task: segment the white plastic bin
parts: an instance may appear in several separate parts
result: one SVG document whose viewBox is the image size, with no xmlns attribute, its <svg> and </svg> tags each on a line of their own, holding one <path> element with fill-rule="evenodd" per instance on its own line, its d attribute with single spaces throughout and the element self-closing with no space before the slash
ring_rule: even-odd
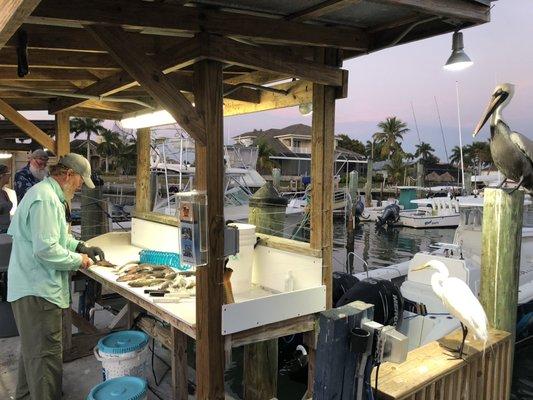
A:
<svg viewBox="0 0 533 400">
<path fill-rule="evenodd" d="M 229 257 L 229 261 L 227 266 L 233 270 L 231 280 L 233 293 L 237 294 L 243 292 L 250 290 L 252 278 L 253 254 L 256 241 L 255 230 L 255 225 L 239 223 L 233 223 L 228 225 L 237 227 L 239 231 L 239 252 L 237 255 Z"/>
</svg>

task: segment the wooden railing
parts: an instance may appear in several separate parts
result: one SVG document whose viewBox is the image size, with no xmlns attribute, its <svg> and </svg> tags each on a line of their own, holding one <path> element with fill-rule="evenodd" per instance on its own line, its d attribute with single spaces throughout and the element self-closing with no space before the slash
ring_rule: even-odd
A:
<svg viewBox="0 0 533 400">
<path fill-rule="evenodd" d="M 484 351 L 482 342 L 469 339 L 465 345 L 466 355 L 461 359 L 453 359 L 447 350 L 440 346 L 438 342 L 432 342 L 409 353 L 406 362 L 400 364 L 382 363 L 379 373 L 378 382 L 379 400 L 502 400 L 509 399 L 512 372 L 511 361 L 512 348 L 511 335 L 506 332 L 491 330 L 487 346 Z M 446 345 L 456 347 L 460 339 L 460 334 L 458 330 L 440 342 Z M 372 383 L 376 380 L 373 375 Z"/>
</svg>

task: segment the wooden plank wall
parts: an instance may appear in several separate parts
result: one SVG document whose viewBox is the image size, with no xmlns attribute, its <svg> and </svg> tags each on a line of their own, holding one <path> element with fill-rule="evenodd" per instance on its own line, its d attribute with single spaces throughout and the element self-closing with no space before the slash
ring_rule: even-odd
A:
<svg viewBox="0 0 533 400">
<path fill-rule="evenodd" d="M 482 342 L 471 340 L 465 345 L 467 354 L 463 360 L 452 359 L 447 351 L 440 346 L 438 342 L 432 342 L 409 353 L 407 361 L 399 365 L 385 362 L 380 369 L 378 382 L 379 400 L 502 400 L 509 399 L 511 383 L 511 369 L 512 336 L 507 332 L 491 330 L 486 350 L 484 352 Z M 460 336 L 458 330 L 445 340 L 456 344 Z M 375 378 L 375 370 L 371 380 L 373 385 Z"/>
</svg>

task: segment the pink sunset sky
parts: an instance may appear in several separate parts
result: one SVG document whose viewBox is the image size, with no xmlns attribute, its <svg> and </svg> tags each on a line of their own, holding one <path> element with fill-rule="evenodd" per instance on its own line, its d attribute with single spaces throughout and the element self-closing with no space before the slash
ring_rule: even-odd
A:
<svg viewBox="0 0 533 400">
<path fill-rule="evenodd" d="M 362 56 L 345 62 L 343 67 L 349 70 L 349 85 L 348 98 L 336 101 L 336 134 L 344 133 L 365 143 L 376 130 L 377 123 L 389 116 L 396 116 L 406 122 L 411 130 L 406 136 L 404 147 L 407 151 L 412 151 L 418 142 L 411 106 L 412 101 L 422 141 L 429 142 L 436 150 L 439 157 L 444 158 L 444 147 L 434 99 L 436 96 L 439 108 L 448 150 L 459 143 L 456 92 L 455 82 L 459 81 L 461 117 L 464 145 L 472 142 L 472 132 L 483 112 L 496 83 L 509 82 L 516 84 L 515 96 L 504 115 L 512 128 L 532 138 L 533 124 L 533 23 L 533 2 L 521 0 L 503 0 L 493 3 L 492 21 L 484 25 L 464 30 L 465 51 L 475 64 L 466 71 L 450 72 L 441 69 L 451 52 L 451 34 L 444 35 Z M 280 128 L 295 123 L 311 124 L 311 117 L 302 117 L 295 107 L 275 111 L 225 118 L 226 138 L 254 129 Z M 488 129 L 484 128 L 477 139 L 488 140 Z"/>
</svg>

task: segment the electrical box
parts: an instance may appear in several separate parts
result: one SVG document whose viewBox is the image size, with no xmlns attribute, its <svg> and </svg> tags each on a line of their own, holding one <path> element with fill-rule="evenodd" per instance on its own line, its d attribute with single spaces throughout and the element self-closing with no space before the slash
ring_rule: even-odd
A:
<svg viewBox="0 0 533 400">
<path fill-rule="evenodd" d="M 193 191 L 187 192 L 177 193 L 176 197 L 178 205 L 177 210 L 180 223 L 180 264 L 195 267 L 206 265 L 208 262 L 208 245 L 207 222 L 207 197 L 205 192 Z"/>
</svg>

